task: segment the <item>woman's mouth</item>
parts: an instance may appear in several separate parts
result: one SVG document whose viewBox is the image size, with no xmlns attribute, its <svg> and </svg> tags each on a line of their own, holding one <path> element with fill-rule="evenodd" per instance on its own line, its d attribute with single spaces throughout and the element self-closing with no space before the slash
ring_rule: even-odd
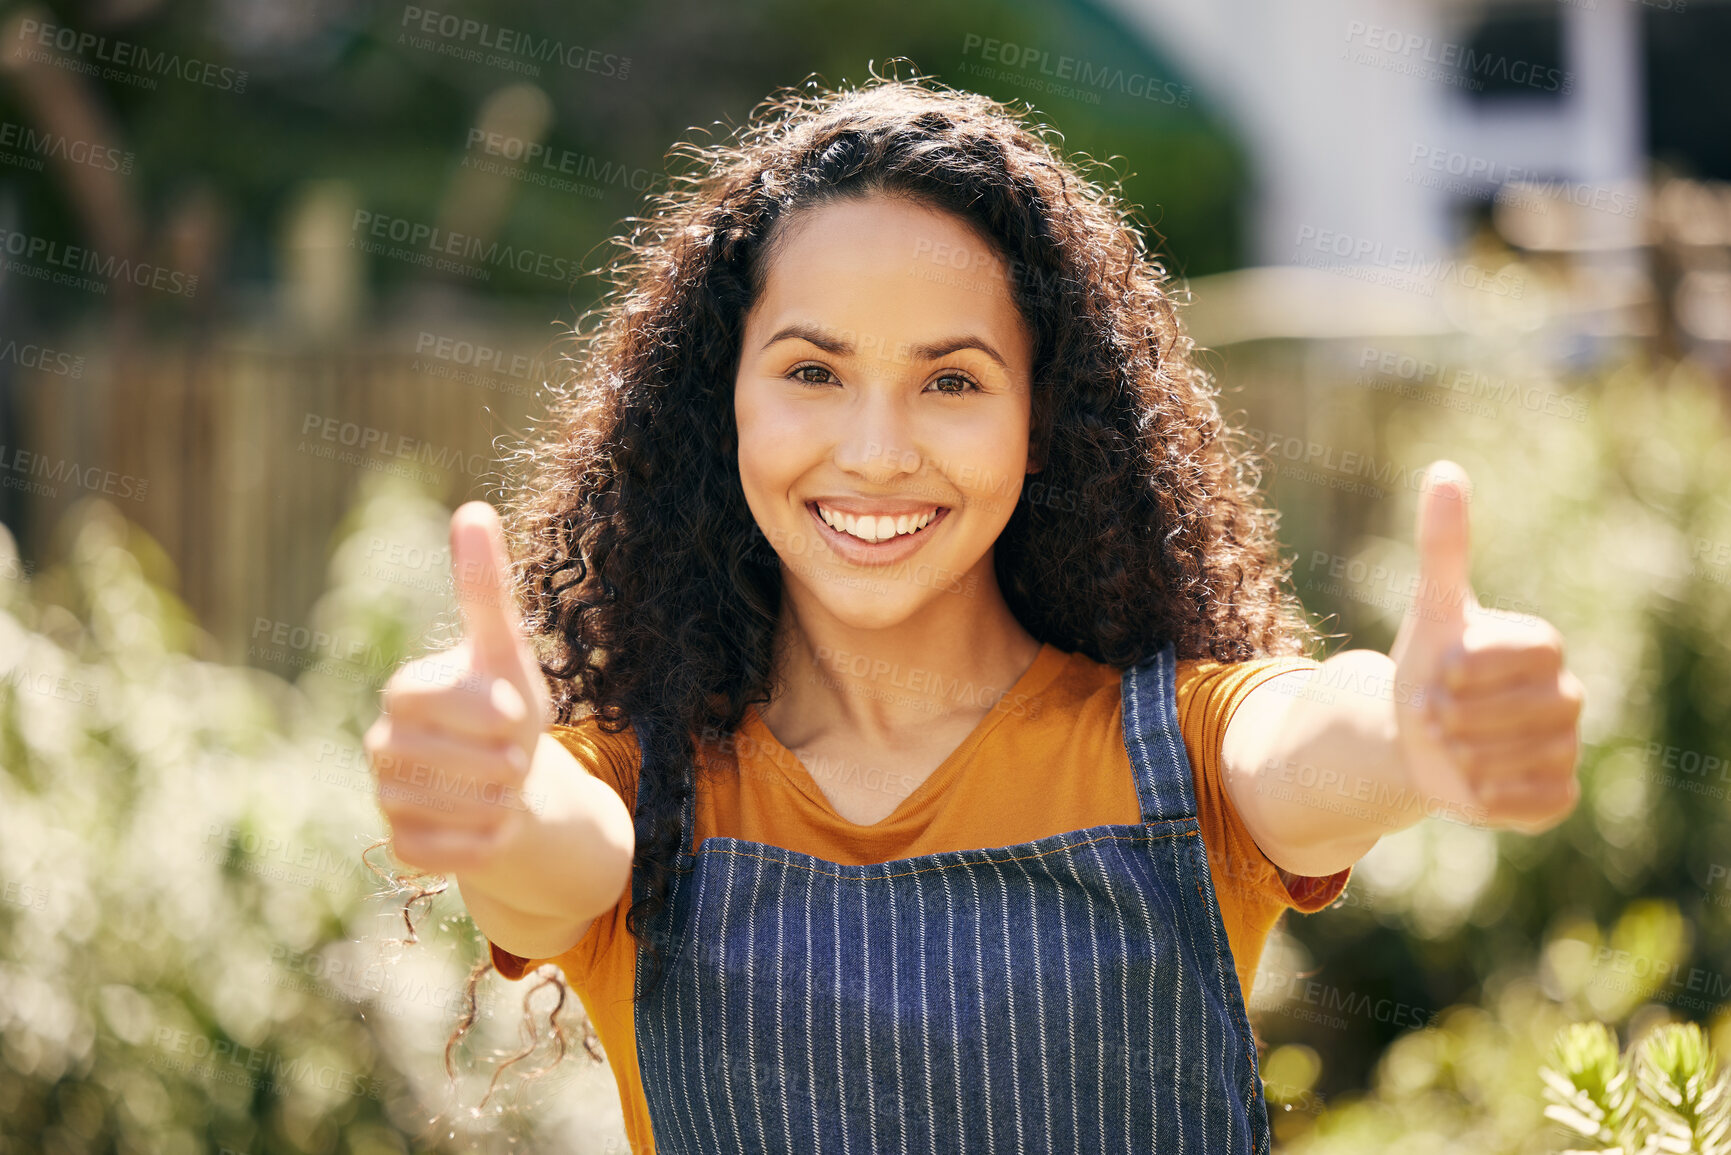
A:
<svg viewBox="0 0 1731 1155">
<path fill-rule="evenodd" d="M 935 505 L 907 512 L 852 512 L 832 508 L 818 500 L 805 503 L 813 518 L 821 528 L 820 536 L 838 553 L 848 560 L 864 562 L 884 562 L 900 560 L 924 544 L 924 539 L 948 514 L 949 508 Z"/>
<path fill-rule="evenodd" d="M 809 504 L 824 523 L 839 532 L 844 532 L 869 544 L 876 544 L 899 536 L 919 533 L 945 511 L 943 507 L 936 506 L 914 514 L 903 513 L 899 514 L 858 515 L 831 509 L 817 501 Z"/>
</svg>

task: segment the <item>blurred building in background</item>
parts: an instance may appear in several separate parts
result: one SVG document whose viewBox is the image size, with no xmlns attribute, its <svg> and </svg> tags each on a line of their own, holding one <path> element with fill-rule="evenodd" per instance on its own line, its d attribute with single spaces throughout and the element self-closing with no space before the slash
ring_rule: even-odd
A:
<svg viewBox="0 0 1731 1155">
<path fill-rule="evenodd" d="M 1301 6 L 1255 1 L 1201 5 L 1174 0 L 1106 0 L 1124 19 L 1177 58 L 1206 98 L 1225 110 L 1252 158 L 1249 258 L 1260 270 L 1212 286 L 1221 299 L 1205 303 L 1216 341 L 1286 335 L 1444 333 L 1471 323 L 1441 294 L 1401 294 L 1465 252 L 1487 225 L 1501 241 L 1526 253 L 1562 256 L 1573 274 L 1570 291 L 1545 303 L 1545 321 L 1596 337 L 1652 336 L 1723 363 L 1731 334 L 1731 290 L 1724 245 L 1731 236 L 1731 201 L 1721 183 L 1731 178 L 1731 151 L 1722 110 L 1731 106 L 1731 5 L 1711 0 L 1585 0 L 1376 4 L 1335 0 Z M 1357 285 L 1296 270 L 1349 270 Z M 1397 292 L 1366 290 L 1380 280 Z"/>
</svg>

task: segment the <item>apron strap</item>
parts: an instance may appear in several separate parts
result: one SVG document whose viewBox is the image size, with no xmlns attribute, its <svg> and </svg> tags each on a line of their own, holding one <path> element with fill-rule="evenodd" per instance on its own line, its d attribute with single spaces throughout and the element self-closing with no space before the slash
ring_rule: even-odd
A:
<svg viewBox="0 0 1731 1155">
<path fill-rule="evenodd" d="M 1124 741 L 1131 760 L 1144 823 L 1197 817 L 1192 771 L 1177 717 L 1175 689 L 1176 665 L 1174 644 L 1167 640 L 1157 653 L 1123 672 L 1121 684 Z"/>
</svg>

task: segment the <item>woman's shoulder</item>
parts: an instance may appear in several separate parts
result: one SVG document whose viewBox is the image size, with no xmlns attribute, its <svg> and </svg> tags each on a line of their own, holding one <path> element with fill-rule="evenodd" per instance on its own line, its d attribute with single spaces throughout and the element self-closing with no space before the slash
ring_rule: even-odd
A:
<svg viewBox="0 0 1731 1155">
<path fill-rule="evenodd" d="M 634 801 L 640 758 L 638 742 L 629 723 L 609 724 L 594 712 L 587 712 L 563 723 L 555 723 L 549 731 L 590 774 L 611 786 L 630 807 Z"/>
<path fill-rule="evenodd" d="M 1296 670 L 1318 668 L 1321 663 L 1315 659 L 1301 656 L 1264 656 L 1235 661 L 1222 661 L 1209 656 L 1176 659 L 1174 666 L 1173 688 L 1180 702 L 1195 700 L 1216 705 L 1238 699 L 1268 679 Z M 1066 663 L 1049 688 L 1059 695 L 1113 700 L 1121 691 L 1123 669 L 1105 664 L 1079 652 L 1065 654 Z"/>
<path fill-rule="evenodd" d="M 1297 655 L 1259 657 L 1227 662 L 1208 657 L 1181 659 L 1175 663 L 1175 692 L 1181 704 L 1193 704 L 1209 713 L 1230 712 L 1253 690 L 1269 680 L 1295 671 L 1319 669 L 1321 663 L 1313 658 Z"/>
<path fill-rule="evenodd" d="M 1230 662 L 1203 657 L 1177 659 L 1171 684 L 1176 717 L 1187 740 L 1205 744 L 1222 733 L 1236 711 L 1252 692 L 1271 680 L 1293 671 L 1317 669 L 1321 662 L 1303 656 L 1265 656 Z M 1072 726 L 1087 729 L 1117 729 L 1122 723 L 1123 670 L 1078 653 L 1069 655 L 1064 667 L 1029 713 L 1033 718 L 1045 713 L 1067 718 Z"/>
</svg>

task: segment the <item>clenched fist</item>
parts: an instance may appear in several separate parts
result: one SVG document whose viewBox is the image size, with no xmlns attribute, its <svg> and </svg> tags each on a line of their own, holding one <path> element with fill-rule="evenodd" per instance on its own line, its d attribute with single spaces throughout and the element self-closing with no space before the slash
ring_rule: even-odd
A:
<svg viewBox="0 0 1731 1155">
<path fill-rule="evenodd" d="M 490 505 L 476 501 L 461 506 L 451 517 L 451 564 L 464 627 L 465 640 L 447 650 L 402 665 L 382 690 L 382 712 L 363 739 L 375 777 L 379 804 L 390 825 L 395 857 L 414 868 L 446 874 L 485 867 L 522 827 L 531 806 L 521 790 L 538 742 L 550 719 L 548 693 L 538 663 L 522 635 L 508 583 L 509 558 L 498 516 Z"/>
</svg>

